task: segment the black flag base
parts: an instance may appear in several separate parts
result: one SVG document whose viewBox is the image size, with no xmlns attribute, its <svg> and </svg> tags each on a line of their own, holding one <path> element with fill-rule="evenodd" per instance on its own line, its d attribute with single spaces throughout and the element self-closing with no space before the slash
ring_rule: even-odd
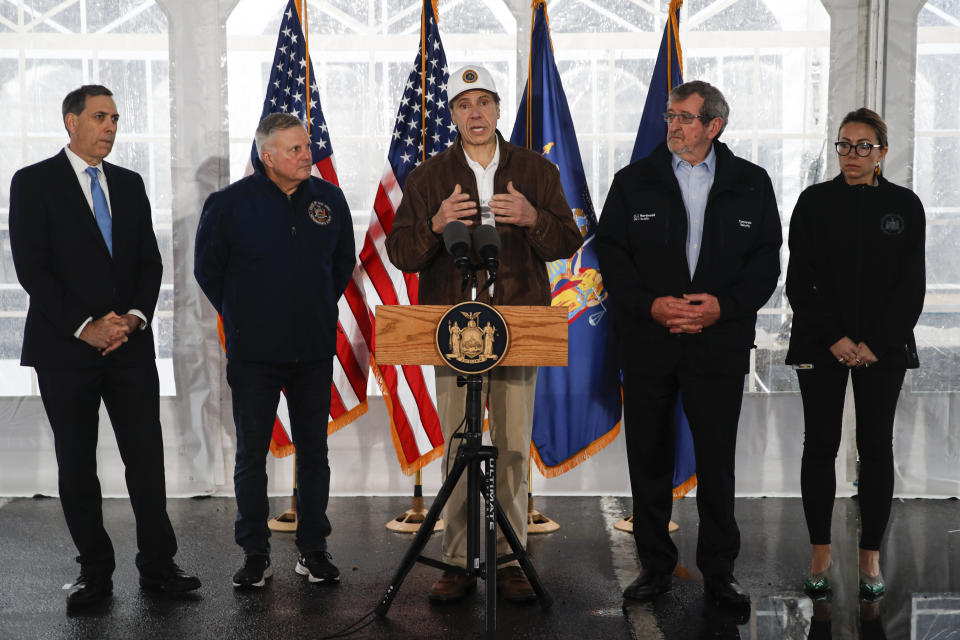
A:
<svg viewBox="0 0 960 640">
<path fill-rule="evenodd" d="M 543 609 L 549 609 L 553 600 L 542 584 L 538 575 L 496 497 L 496 464 L 498 453 L 497 447 L 481 445 L 483 409 L 481 398 L 482 379 L 480 375 L 458 376 L 458 386 L 467 386 L 466 415 L 467 432 L 453 437 L 461 438 L 454 463 L 398 568 L 375 609 L 376 616 L 385 617 L 406 576 L 417 562 L 448 571 L 484 579 L 486 583 L 485 596 L 485 629 L 487 638 L 496 638 L 496 601 L 497 597 L 496 574 L 497 565 L 516 560 L 527 577 Z M 434 526 L 454 488 L 465 471 L 467 475 L 467 567 L 456 566 L 420 555 L 432 535 Z M 502 532 L 513 552 L 505 556 L 497 557 L 497 526 Z M 481 495 L 484 501 L 484 517 L 481 523 L 479 511 Z M 480 537 L 484 540 L 484 561 L 480 554 Z"/>
</svg>

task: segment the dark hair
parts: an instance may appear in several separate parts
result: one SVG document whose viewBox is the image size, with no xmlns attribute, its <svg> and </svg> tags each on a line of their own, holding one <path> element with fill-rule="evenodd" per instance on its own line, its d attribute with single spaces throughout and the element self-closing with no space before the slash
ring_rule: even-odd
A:
<svg viewBox="0 0 960 640">
<path fill-rule="evenodd" d="M 715 118 L 720 118 L 722 122 L 720 130 L 716 137 L 719 138 L 727 125 L 730 109 L 722 93 L 715 87 L 704 81 L 694 80 L 677 86 L 671 92 L 668 99 L 668 107 L 670 102 L 683 101 L 695 93 L 703 98 L 704 102 L 701 108 L 701 122 L 705 127 Z"/>
<path fill-rule="evenodd" d="M 87 97 L 102 96 L 113 96 L 113 92 L 106 87 L 101 85 L 84 85 L 67 94 L 62 103 L 62 116 L 65 120 L 67 114 L 73 114 L 79 116 L 84 110 Z"/>
<path fill-rule="evenodd" d="M 255 132 L 255 141 L 258 157 L 262 156 L 263 147 L 267 141 L 275 131 L 298 127 L 306 129 L 304 122 L 297 116 L 290 113 L 282 112 L 276 112 L 268 115 L 261 120 Z"/>
<path fill-rule="evenodd" d="M 840 130 L 849 123 L 859 123 L 864 124 L 872 128 L 877 138 L 878 143 L 884 148 L 888 148 L 888 133 L 887 126 L 881 116 L 872 110 L 865 107 L 862 107 L 854 111 L 848 112 L 843 119 L 838 130 L 838 139 Z"/>
<path fill-rule="evenodd" d="M 489 94 L 493 100 L 496 106 L 500 106 L 501 99 L 498 93 L 491 91 L 487 89 L 479 89 Z M 474 90 L 468 88 L 460 93 L 451 100 L 449 101 L 449 105 L 452 109 L 454 103 L 460 96 L 469 91 Z"/>
</svg>

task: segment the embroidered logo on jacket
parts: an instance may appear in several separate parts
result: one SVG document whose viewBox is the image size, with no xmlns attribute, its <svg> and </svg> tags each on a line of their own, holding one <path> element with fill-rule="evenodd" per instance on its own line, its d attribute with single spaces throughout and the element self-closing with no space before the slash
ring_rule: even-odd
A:
<svg viewBox="0 0 960 640">
<path fill-rule="evenodd" d="M 331 209 L 324 203 L 314 200 L 308 205 L 307 213 L 310 219 L 315 223 L 322 226 L 328 225 L 332 219 Z"/>
<path fill-rule="evenodd" d="M 903 232 L 905 225 L 904 219 L 899 214 L 893 213 L 889 213 L 882 218 L 880 226 L 882 232 L 888 235 L 898 235 Z"/>
<path fill-rule="evenodd" d="M 738 219 L 738 223 L 740 228 L 750 229 L 752 226 L 752 221 L 748 220 Z"/>
<path fill-rule="evenodd" d="M 632 218 L 634 222 L 645 222 L 653 220 L 656 216 L 656 213 L 635 213 Z"/>
</svg>

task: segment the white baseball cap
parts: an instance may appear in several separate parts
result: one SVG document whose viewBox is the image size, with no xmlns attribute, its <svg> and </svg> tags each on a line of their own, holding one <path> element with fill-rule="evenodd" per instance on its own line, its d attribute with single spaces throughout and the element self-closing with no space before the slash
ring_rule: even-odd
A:
<svg viewBox="0 0 960 640">
<path fill-rule="evenodd" d="M 493 78 L 489 71 L 481 66 L 469 65 L 460 68 L 450 74 L 447 87 L 448 101 L 451 102 L 461 94 L 471 90 L 485 90 L 495 95 L 499 99 Z"/>
</svg>

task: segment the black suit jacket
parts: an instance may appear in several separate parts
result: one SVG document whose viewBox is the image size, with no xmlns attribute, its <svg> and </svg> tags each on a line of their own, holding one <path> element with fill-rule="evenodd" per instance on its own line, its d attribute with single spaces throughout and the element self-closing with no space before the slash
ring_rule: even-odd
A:
<svg viewBox="0 0 960 640">
<path fill-rule="evenodd" d="M 113 238 L 113 258 L 110 254 L 64 150 L 55 156 L 17 171 L 11 182 L 9 220 L 11 251 L 18 279 L 30 297 L 20 363 L 25 366 L 60 368 L 85 368 L 109 363 L 121 365 L 139 363 L 156 358 L 152 330 L 134 330 L 127 343 L 104 358 L 97 350 L 73 335 L 87 317 L 96 319 L 113 310 L 120 316 L 132 309 L 140 309 L 150 322 L 158 299 L 162 270 L 161 258 L 152 225 L 150 206 L 141 177 L 135 172 L 104 162 L 103 167 L 109 190 Z"/>
<path fill-rule="evenodd" d="M 681 361 L 698 371 L 737 374 L 748 371 L 749 351 L 753 346 L 757 313 L 775 289 L 780 271 L 779 250 L 783 239 L 775 195 L 769 177 L 764 169 L 734 155 L 724 143 L 715 142 L 716 172 L 706 208 L 701 248 L 695 273 L 690 277 L 686 256 L 687 214 L 671 162 L 672 156 L 664 142 L 650 155 L 617 172 L 608 194 L 598 226 L 596 240 L 599 265 L 605 287 L 609 292 L 615 326 L 624 358 L 634 359 L 655 376 L 672 371 Z M 649 314 L 654 298 L 692 293 L 708 293 L 718 298 L 721 314 L 719 321 L 699 334 L 671 334 Z"/>
</svg>

